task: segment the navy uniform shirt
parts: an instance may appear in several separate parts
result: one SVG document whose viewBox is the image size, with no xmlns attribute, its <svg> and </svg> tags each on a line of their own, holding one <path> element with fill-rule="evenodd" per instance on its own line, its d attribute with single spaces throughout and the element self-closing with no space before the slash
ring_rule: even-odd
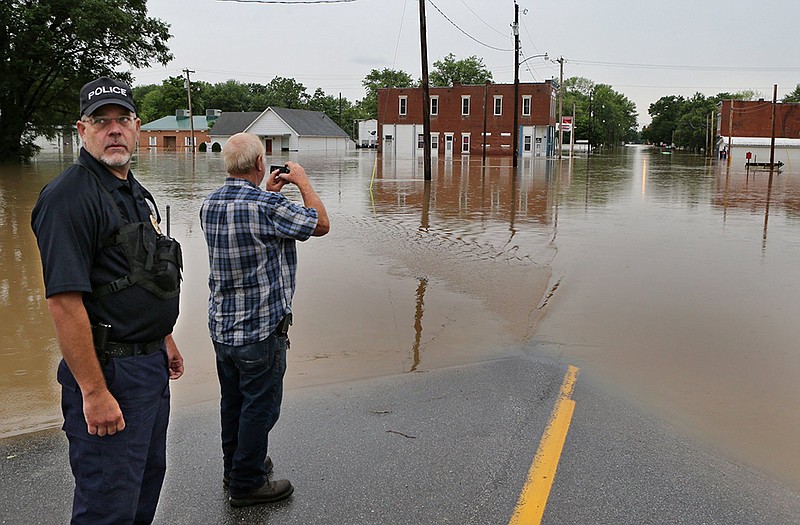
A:
<svg viewBox="0 0 800 525">
<path fill-rule="evenodd" d="M 43 188 L 32 213 L 32 227 L 37 239 L 42 262 L 45 287 L 47 297 L 66 292 L 84 292 L 84 302 L 92 324 L 106 323 L 112 326 L 109 340 L 118 342 L 141 343 L 157 340 L 171 333 L 178 314 L 179 296 L 163 300 L 137 285 L 97 298 L 91 296 L 91 291 L 130 274 L 129 266 L 121 246 L 103 246 L 104 241 L 116 233 L 123 224 L 96 177 L 83 166 L 76 162 Z M 79 159 L 92 169 L 106 189 L 110 191 L 124 220 L 128 222 L 150 222 L 151 213 L 159 218 L 152 195 L 128 172 L 127 182 L 117 178 L 82 148 Z"/>
</svg>

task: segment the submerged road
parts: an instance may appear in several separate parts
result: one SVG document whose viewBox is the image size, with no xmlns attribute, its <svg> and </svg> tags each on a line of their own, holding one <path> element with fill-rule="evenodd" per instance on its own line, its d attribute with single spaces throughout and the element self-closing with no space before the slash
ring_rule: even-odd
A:
<svg viewBox="0 0 800 525">
<path fill-rule="evenodd" d="M 270 453 L 275 463 L 275 476 L 289 478 L 296 487 L 291 499 L 274 505 L 231 509 L 221 479 L 217 402 L 174 408 L 169 438 L 169 467 L 156 522 L 170 525 L 187 524 L 470 524 L 796 524 L 800 518 L 800 496 L 761 475 L 707 452 L 598 386 L 586 372 L 532 353 L 474 364 L 371 380 L 286 391 L 282 416 L 271 437 Z M 67 460 L 66 441 L 60 431 L 48 431 L 0 441 L 0 524 L 52 524 L 69 522 L 72 482 Z"/>
</svg>

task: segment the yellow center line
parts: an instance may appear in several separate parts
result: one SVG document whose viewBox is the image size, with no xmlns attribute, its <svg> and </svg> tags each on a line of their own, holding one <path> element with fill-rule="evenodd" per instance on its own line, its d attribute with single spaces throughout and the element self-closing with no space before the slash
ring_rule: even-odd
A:
<svg viewBox="0 0 800 525">
<path fill-rule="evenodd" d="M 570 365 L 567 371 L 547 427 L 544 432 L 534 460 L 529 471 L 528 476 L 510 521 L 508 525 L 537 525 L 541 523 L 549 493 L 551 489 L 560 457 L 575 407 L 575 402 L 571 399 L 579 369 Z"/>
</svg>

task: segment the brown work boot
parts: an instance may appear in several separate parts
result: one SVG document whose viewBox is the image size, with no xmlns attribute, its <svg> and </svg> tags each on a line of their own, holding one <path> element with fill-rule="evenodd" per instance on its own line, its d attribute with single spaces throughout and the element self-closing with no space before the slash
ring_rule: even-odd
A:
<svg viewBox="0 0 800 525">
<path fill-rule="evenodd" d="M 292 494 L 294 489 L 291 483 L 287 480 L 277 480 L 275 481 L 268 481 L 259 488 L 243 494 L 230 496 L 229 501 L 230 505 L 234 507 L 242 507 L 279 501 L 287 498 Z"/>
</svg>

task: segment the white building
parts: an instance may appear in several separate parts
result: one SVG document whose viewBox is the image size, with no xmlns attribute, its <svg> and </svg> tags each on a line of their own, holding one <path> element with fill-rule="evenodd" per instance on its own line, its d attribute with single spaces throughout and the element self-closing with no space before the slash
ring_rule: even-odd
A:
<svg viewBox="0 0 800 525">
<path fill-rule="evenodd" d="M 358 122 L 358 138 L 357 147 L 364 148 L 376 148 L 378 140 L 377 134 L 378 124 L 377 119 L 368 119 L 366 120 L 362 120 Z"/>
<path fill-rule="evenodd" d="M 267 156 L 279 151 L 344 152 L 353 147 L 352 141 L 344 131 L 324 113 L 315 111 L 270 107 L 262 112 L 223 112 L 209 132 L 209 137 L 213 150 L 221 149 L 231 136 L 240 132 L 247 132 L 259 136 L 264 143 Z"/>
</svg>

